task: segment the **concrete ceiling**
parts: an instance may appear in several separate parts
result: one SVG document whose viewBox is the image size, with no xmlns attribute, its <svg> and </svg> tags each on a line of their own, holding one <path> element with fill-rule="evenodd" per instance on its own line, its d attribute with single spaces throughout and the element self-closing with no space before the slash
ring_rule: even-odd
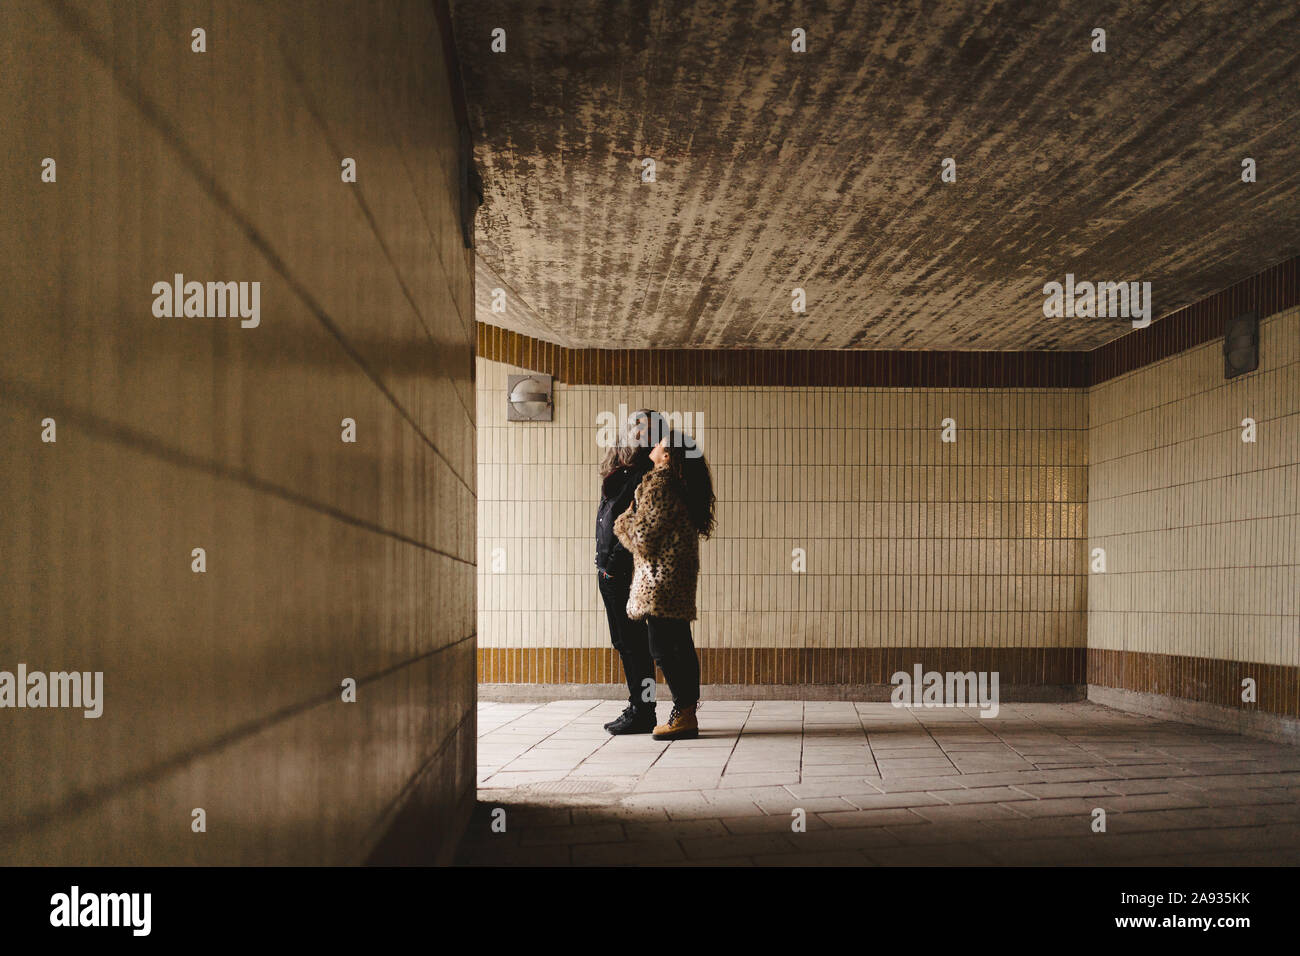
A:
<svg viewBox="0 0 1300 956">
<path fill-rule="evenodd" d="M 1024 2 L 661 2 L 453 0 L 453 20 L 486 200 L 478 215 L 479 319 L 575 347 L 1074 349 L 1096 347 L 1131 328 L 1123 319 L 1044 319 L 1042 285 L 1072 272 L 1081 280 L 1151 280 L 1157 317 L 1300 251 L 1300 4 L 1270 0 L 1190 4 L 1095 0 Z M 489 310 L 493 287 L 510 289 L 508 316 Z M 1258 183 L 1241 183 L 1242 158 L 1257 160 Z M 793 28 L 806 29 L 808 53 L 790 52 Z M 791 312 L 791 288 L 806 289 L 807 313 Z M 1089 51 L 1094 27 L 1106 29 L 1107 53 Z M 939 181 L 944 157 L 956 159 L 957 182 Z M 641 183 L 642 158 L 654 158 L 658 181 Z M 493 29 L 506 30 L 506 53 L 490 52 Z"/>
</svg>

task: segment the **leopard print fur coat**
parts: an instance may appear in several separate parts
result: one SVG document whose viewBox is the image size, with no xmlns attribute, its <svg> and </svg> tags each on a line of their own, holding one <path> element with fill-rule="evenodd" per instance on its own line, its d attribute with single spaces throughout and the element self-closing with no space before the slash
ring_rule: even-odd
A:
<svg viewBox="0 0 1300 956">
<path fill-rule="evenodd" d="M 650 615 L 691 621 L 696 619 L 696 593 L 699 568 L 699 535 L 691 520 L 677 481 L 660 469 L 652 469 L 642 479 L 635 492 L 632 505 L 614 523 L 614 533 L 633 556 L 633 577 L 626 612 L 630 620 L 641 620 Z"/>
</svg>

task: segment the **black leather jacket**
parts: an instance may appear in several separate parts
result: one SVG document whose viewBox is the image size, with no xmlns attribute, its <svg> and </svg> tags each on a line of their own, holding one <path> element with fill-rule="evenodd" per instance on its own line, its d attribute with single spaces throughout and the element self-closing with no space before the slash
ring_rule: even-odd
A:
<svg viewBox="0 0 1300 956">
<path fill-rule="evenodd" d="M 613 531 L 614 521 L 631 505 L 635 491 L 642 478 L 649 469 L 649 461 L 642 466 L 620 467 L 606 477 L 602 484 L 601 495 L 596 518 L 596 542 L 595 563 L 598 569 L 607 576 L 631 582 L 633 564 L 631 555 L 617 539 Z"/>
</svg>

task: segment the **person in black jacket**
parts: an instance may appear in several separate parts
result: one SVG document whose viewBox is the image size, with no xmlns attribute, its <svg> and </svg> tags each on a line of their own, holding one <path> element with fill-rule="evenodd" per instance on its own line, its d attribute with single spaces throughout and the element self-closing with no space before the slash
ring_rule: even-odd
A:
<svg viewBox="0 0 1300 956">
<path fill-rule="evenodd" d="M 642 478 L 652 467 L 649 451 L 667 430 L 665 420 L 655 411 L 643 409 L 629 415 L 626 429 L 617 444 L 608 449 L 600 466 L 601 496 L 597 511 L 595 563 L 598 571 L 598 587 L 606 609 L 612 644 L 621 657 L 629 692 L 628 705 L 620 716 L 603 727 L 612 734 L 652 733 L 656 723 L 654 691 L 655 667 L 650 653 L 647 625 L 644 620 L 630 621 L 626 611 L 633 575 L 633 558 L 613 532 L 614 521 L 632 504 L 634 493 Z"/>
</svg>

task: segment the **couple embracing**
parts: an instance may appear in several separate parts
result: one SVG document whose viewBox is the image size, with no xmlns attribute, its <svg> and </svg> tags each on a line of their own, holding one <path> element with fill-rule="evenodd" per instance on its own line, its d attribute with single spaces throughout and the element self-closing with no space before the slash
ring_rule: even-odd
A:
<svg viewBox="0 0 1300 956">
<path fill-rule="evenodd" d="M 598 571 L 598 585 L 606 609 L 612 643 L 622 659 L 630 700 L 622 715 L 604 726 L 612 735 L 650 733 L 659 741 L 698 737 L 697 711 L 700 693 L 700 667 L 689 624 L 695 620 L 700 538 L 708 538 L 714 529 L 714 495 L 709 467 L 692 437 L 671 428 L 666 418 L 653 410 L 634 411 L 617 443 L 606 452 L 600 468 L 601 496 L 597 512 L 595 561 Z M 657 724 L 654 694 L 656 662 L 673 693 L 673 706 L 666 724 Z"/>
</svg>

